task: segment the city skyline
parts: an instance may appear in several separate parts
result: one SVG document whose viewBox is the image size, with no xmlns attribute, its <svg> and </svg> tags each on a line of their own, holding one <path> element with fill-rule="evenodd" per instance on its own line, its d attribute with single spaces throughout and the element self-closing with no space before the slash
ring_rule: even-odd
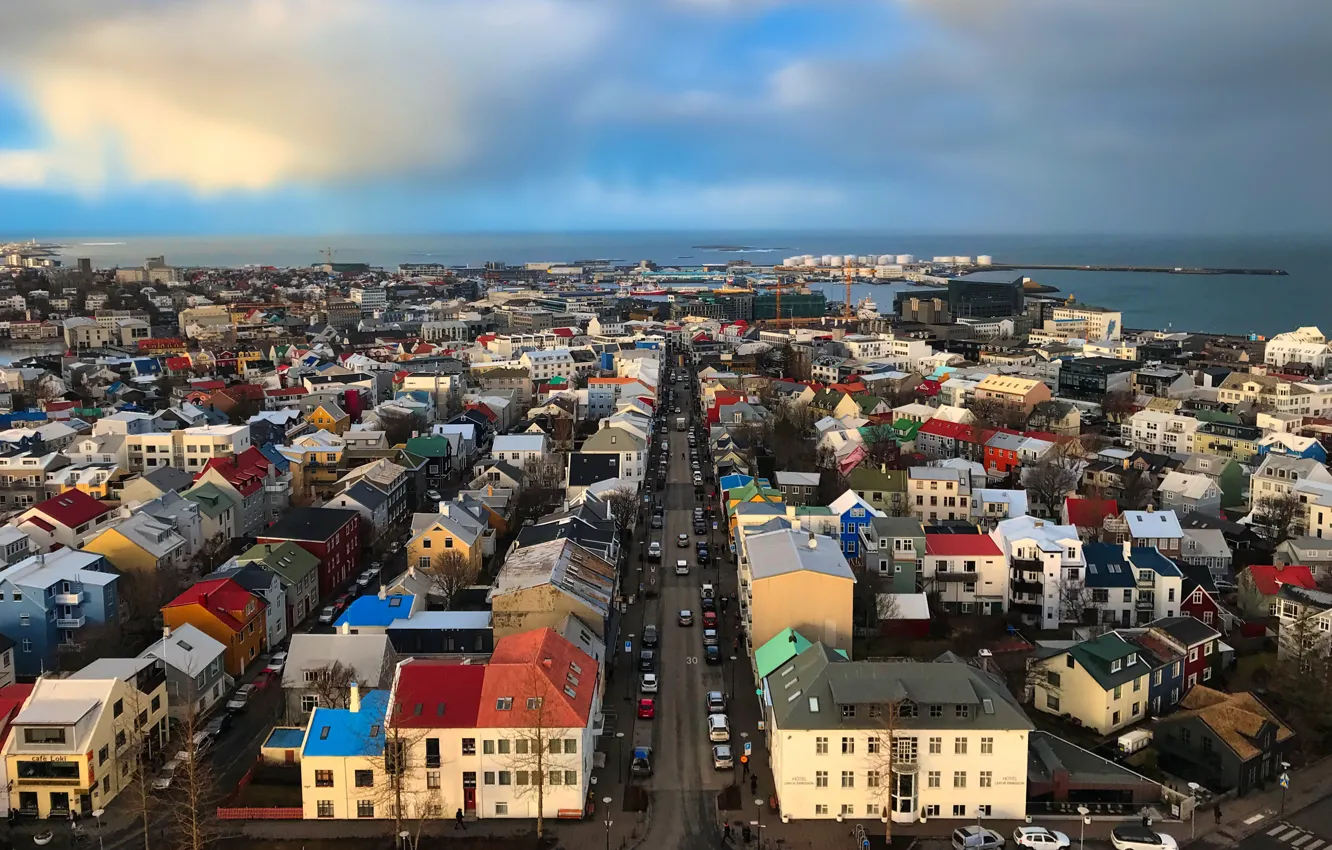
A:
<svg viewBox="0 0 1332 850">
<path fill-rule="evenodd" d="M 880 228 L 926 232 L 1325 232 L 1332 228 L 1332 175 L 1319 154 L 1332 122 L 1322 103 L 1332 84 L 1332 8 L 1309 0 L 1127 2 L 1004 0 L 873 0 L 814 3 L 776 0 L 496 0 L 485 5 L 454 0 L 251 0 L 247 2 L 54 0 L 13 9 L 0 40 L 0 233 L 278 233 L 770 228 Z"/>
</svg>

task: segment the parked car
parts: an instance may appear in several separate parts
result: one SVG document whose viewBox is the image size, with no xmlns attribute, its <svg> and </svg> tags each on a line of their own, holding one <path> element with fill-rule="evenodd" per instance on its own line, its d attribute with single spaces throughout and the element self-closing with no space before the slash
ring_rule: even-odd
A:
<svg viewBox="0 0 1332 850">
<path fill-rule="evenodd" d="M 641 698 L 638 703 L 637 716 L 640 719 L 653 719 L 655 716 L 655 701 L 651 698 Z"/>
<path fill-rule="evenodd" d="M 381 572 L 381 567 L 376 563 L 359 575 L 355 583 L 362 588 L 366 588 L 377 579 Z"/>
<path fill-rule="evenodd" d="M 171 787 L 174 776 L 174 774 L 181 763 L 178 759 L 171 759 L 164 763 L 158 773 L 152 781 L 152 789 L 160 791 L 167 790 Z"/>
<path fill-rule="evenodd" d="M 1040 826 L 1021 826 L 1014 829 L 1013 838 L 1018 846 L 1040 850 L 1060 850 L 1071 846 L 1071 842 L 1068 836 L 1062 832 L 1052 831 Z"/>
<path fill-rule="evenodd" d="M 730 737 L 729 720 L 725 714 L 718 713 L 709 715 L 707 723 L 708 727 L 709 741 L 725 743 L 730 741 Z"/>
<path fill-rule="evenodd" d="M 718 620 L 717 612 L 713 611 L 704 611 L 702 617 L 703 627 L 713 629 L 717 628 Z"/>
<path fill-rule="evenodd" d="M 1168 834 L 1157 832 L 1149 828 L 1136 825 L 1123 825 L 1113 828 L 1111 834 L 1111 842 L 1115 850 L 1177 850 L 1178 845 L 1174 837 Z"/>
<path fill-rule="evenodd" d="M 659 529 L 663 528 L 664 522 L 663 516 L 659 513 L 655 513 L 651 520 L 651 529 Z"/>
<path fill-rule="evenodd" d="M 995 831 L 982 827 L 973 825 L 953 830 L 952 836 L 952 847 L 956 850 L 993 850 L 1004 847 L 1005 843 L 1004 837 Z"/>
<path fill-rule="evenodd" d="M 701 590 L 700 594 L 701 598 L 710 598 L 715 597 L 715 588 L 713 584 L 709 582 L 703 582 L 701 585 Z"/>
<path fill-rule="evenodd" d="M 654 647 L 657 645 L 659 636 L 657 627 L 653 624 L 649 624 L 644 626 L 642 637 L 642 645 L 645 647 Z"/>
<path fill-rule="evenodd" d="M 337 609 L 333 605 L 323 607 L 318 617 L 318 622 L 324 625 L 331 624 L 338 613 Z"/>
<path fill-rule="evenodd" d="M 705 662 L 710 665 L 720 665 L 722 662 L 719 646 L 704 646 L 704 652 Z"/>
<path fill-rule="evenodd" d="M 264 668 L 264 672 L 275 675 L 281 675 L 285 666 L 288 654 L 284 651 L 272 654 Z"/>
<path fill-rule="evenodd" d="M 729 744 L 717 744 L 712 747 L 714 769 L 721 770 L 734 768 L 734 761 L 731 749 Z"/>
<path fill-rule="evenodd" d="M 726 705 L 724 695 L 719 691 L 710 691 L 706 693 L 705 701 L 708 714 L 724 713 Z"/>
<path fill-rule="evenodd" d="M 693 626 L 693 612 L 687 609 L 683 609 L 679 611 L 678 622 L 680 626 Z"/>
<path fill-rule="evenodd" d="M 643 673 L 640 678 L 640 685 L 639 690 L 643 693 L 657 693 L 659 688 L 659 681 L 655 673 Z"/>
<path fill-rule="evenodd" d="M 345 610 L 352 601 L 352 598 L 349 594 L 345 593 L 337 597 L 334 602 L 333 606 L 337 612 L 341 612 Z"/>
<path fill-rule="evenodd" d="M 717 646 L 719 643 L 719 637 L 716 629 L 704 629 L 703 634 L 703 642 L 705 646 Z"/>
<path fill-rule="evenodd" d="M 656 673 L 656 656 L 654 650 L 646 649 L 639 652 L 639 672 L 650 673 Z"/>
<path fill-rule="evenodd" d="M 652 541 L 649 545 L 647 555 L 650 560 L 660 560 L 662 555 L 662 549 L 660 541 Z"/>
<path fill-rule="evenodd" d="M 716 612 L 716 603 L 714 597 L 706 597 L 701 600 L 701 607 L 704 612 Z"/>
<path fill-rule="evenodd" d="M 436 502 L 442 501 L 442 496 L 439 491 L 430 488 L 426 493 L 427 501 Z"/>
<path fill-rule="evenodd" d="M 225 707 L 230 711 L 241 711 L 246 707 L 248 700 L 255 689 L 254 685 L 250 684 L 244 684 L 237 688 L 231 697 L 227 702 Z"/>
<path fill-rule="evenodd" d="M 653 751 L 651 747 L 635 747 L 633 751 L 631 766 L 631 773 L 642 776 L 650 776 L 653 772 L 653 762 L 652 755 Z"/>
</svg>

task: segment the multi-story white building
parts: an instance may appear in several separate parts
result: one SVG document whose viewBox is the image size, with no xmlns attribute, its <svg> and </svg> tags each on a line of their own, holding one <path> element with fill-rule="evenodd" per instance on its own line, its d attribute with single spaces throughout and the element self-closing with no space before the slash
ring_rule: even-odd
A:
<svg viewBox="0 0 1332 850">
<path fill-rule="evenodd" d="M 887 814 L 896 822 L 913 822 L 921 816 L 973 822 L 977 819 L 1020 819 L 1026 815 L 1028 739 L 1034 727 L 1000 680 L 955 658 L 933 662 L 851 662 L 817 642 L 764 680 L 767 743 L 782 819 L 879 820 Z"/>
<path fill-rule="evenodd" d="M 884 356 L 888 351 L 888 339 L 875 335 L 849 334 L 841 338 L 841 343 L 847 348 L 854 359 L 861 360 L 876 360 Z"/>
<path fill-rule="evenodd" d="M 923 523 L 932 520 L 957 519 L 968 519 L 971 513 L 971 476 L 967 470 L 949 467 L 913 467 L 908 470 L 907 491 L 907 505 L 912 515 Z"/>
<path fill-rule="evenodd" d="M 1130 420 L 1130 444 L 1137 450 L 1159 454 L 1171 454 L 1191 451 L 1193 436 L 1201 422 L 1192 417 L 1145 409 L 1135 413 Z"/>
<path fill-rule="evenodd" d="M 363 312 L 371 312 L 387 308 L 388 304 L 387 292 L 383 286 L 355 286 L 350 289 L 350 300 L 359 305 Z"/>
<path fill-rule="evenodd" d="M 1010 567 L 1010 607 L 1026 622 L 1054 629 L 1062 620 L 1065 607 L 1063 600 L 1068 588 L 1083 586 L 1086 565 L 1082 542 L 1075 526 L 1058 524 L 1028 516 L 1000 521 L 991 535 L 1008 560 Z"/>
<path fill-rule="evenodd" d="M 1229 404 L 1248 402 L 1267 407 L 1277 413 L 1319 416 L 1332 410 L 1332 383 L 1325 380 L 1307 380 L 1296 383 L 1272 376 L 1240 373 L 1231 373 L 1221 384 L 1218 390 L 1218 401 Z"/>
<path fill-rule="evenodd" d="M 920 573 L 922 585 L 928 592 L 935 593 L 946 611 L 959 614 L 1000 615 L 1008 609 L 1008 559 L 995 541 L 988 535 L 966 534 L 926 534 L 926 550 Z"/>
<path fill-rule="evenodd" d="M 559 377 L 571 382 L 576 372 L 575 362 L 570 351 L 566 347 L 546 350 L 525 352 L 520 359 L 520 363 L 527 369 L 532 380 L 539 382 L 549 382 L 551 378 Z"/>
<path fill-rule="evenodd" d="M 1292 364 L 1300 364 L 1309 366 L 1319 370 L 1326 370 L 1332 358 L 1332 351 L 1325 336 L 1318 327 L 1306 326 L 1293 331 L 1276 334 L 1267 341 L 1264 351 L 1264 361 L 1267 365 L 1279 368 Z"/>
<path fill-rule="evenodd" d="M 165 432 L 159 431 L 126 435 L 126 449 L 129 471 L 140 472 L 162 466 L 171 466 L 197 474 L 212 458 L 233 457 L 251 447 L 249 426 L 211 425 L 193 427 Z"/>
<path fill-rule="evenodd" d="M 1122 312 L 1087 305 L 1066 304 L 1052 308 L 1051 319 L 1057 328 L 1061 326 L 1067 327 L 1080 322 L 1083 332 L 1077 335 L 1084 339 L 1107 340 L 1119 340 L 1122 335 Z"/>
</svg>

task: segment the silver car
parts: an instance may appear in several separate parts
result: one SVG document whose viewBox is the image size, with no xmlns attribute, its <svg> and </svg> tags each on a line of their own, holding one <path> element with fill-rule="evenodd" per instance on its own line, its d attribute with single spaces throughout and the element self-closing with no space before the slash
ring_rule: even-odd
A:
<svg viewBox="0 0 1332 850">
<path fill-rule="evenodd" d="M 716 770 L 734 769 L 734 761 L 731 748 L 728 744 L 719 744 L 712 747 L 714 767 Z"/>
</svg>

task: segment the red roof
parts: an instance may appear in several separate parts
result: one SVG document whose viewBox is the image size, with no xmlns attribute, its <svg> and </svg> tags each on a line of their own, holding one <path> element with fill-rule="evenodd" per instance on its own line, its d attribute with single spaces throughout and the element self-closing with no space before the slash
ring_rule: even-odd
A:
<svg viewBox="0 0 1332 850">
<path fill-rule="evenodd" d="M 1116 500 L 1101 499 L 1067 498 L 1065 506 L 1069 524 L 1082 528 L 1100 528 L 1107 517 L 1120 515 Z"/>
<path fill-rule="evenodd" d="M 185 370 L 191 368 L 191 359 L 187 356 L 179 356 L 175 357 L 168 357 L 166 360 L 166 366 L 169 370 L 176 371 Z"/>
<path fill-rule="evenodd" d="M 298 397 L 309 393 L 305 387 L 289 387 L 278 389 L 269 389 L 264 391 L 266 396 L 271 398 L 288 397 Z"/>
<path fill-rule="evenodd" d="M 980 436 L 976 427 L 970 424 L 955 422 L 936 417 L 929 420 L 922 424 L 917 433 L 924 434 L 968 442 L 976 442 Z"/>
<path fill-rule="evenodd" d="M 232 385 L 226 388 L 226 393 L 236 399 L 261 400 L 264 396 L 265 388 L 260 385 L 249 383 L 241 383 Z"/>
<path fill-rule="evenodd" d="M 191 383 L 191 390 L 196 391 L 213 391 L 225 389 L 225 383 L 221 380 L 202 380 Z"/>
<path fill-rule="evenodd" d="M 73 528 L 88 522 L 110 511 L 109 507 L 88 494 L 78 490 L 71 490 L 33 505 L 29 510 L 40 514 L 58 524 Z"/>
<path fill-rule="evenodd" d="M 479 402 L 472 402 L 464 406 L 464 410 L 474 410 L 483 414 L 489 421 L 493 423 L 498 421 L 498 415 L 486 404 Z"/>
<path fill-rule="evenodd" d="M 1276 595 L 1281 584 L 1290 584 L 1307 589 L 1317 589 L 1317 584 L 1309 567 L 1300 565 L 1277 566 L 1269 565 L 1251 565 L 1247 569 L 1261 595 L 1266 596 Z"/>
<path fill-rule="evenodd" d="M 35 684 L 13 684 L 0 689 L 0 746 L 3 746 L 11 731 L 11 722 L 35 688 Z"/>
<path fill-rule="evenodd" d="M 208 470 L 215 470 L 233 487 L 245 497 L 251 496 L 262 487 L 270 463 L 257 448 L 251 447 L 234 458 L 230 457 L 214 458 L 209 460 L 197 476 L 196 480 L 203 476 Z"/>
<path fill-rule="evenodd" d="M 258 615 L 264 608 L 264 602 L 256 597 L 230 577 L 199 581 L 164 606 L 166 608 L 197 604 L 209 611 L 232 631 L 239 633 L 246 624 L 240 618 L 248 605 L 254 602 L 257 606 L 250 617 Z"/>
<path fill-rule="evenodd" d="M 397 725 L 404 728 L 476 728 L 487 666 L 478 664 L 463 664 L 456 660 L 418 659 L 401 666 L 394 694 L 394 719 Z"/>
<path fill-rule="evenodd" d="M 588 725 L 600 668 L 595 660 L 549 627 L 501 638 L 496 644 L 486 671 L 477 725 L 483 728 L 526 728 L 535 725 L 537 710 L 541 711 L 541 725 L 558 728 L 579 728 Z M 527 697 L 541 697 L 541 708 L 528 710 Z M 511 707 L 501 710 L 496 707 L 500 700 L 512 700 Z"/>
<path fill-rule="evenodd" d="M 183 340 L 176 338 L 151 338 L 138 341 L 137 346 L 139 350 L 158 348 L 167 348 L 182 347 L 184 344 Z"/>
<path fill-rule="evenodd" d="M 926 534 L 926 554 L 938 556 L 976 556 L 980 557 L 999 556 L 1003 553 L 991 537 L 981 534 Z"/>
<path fill-rule="evenodd" d="M 559 327 L 550 329 L 551 334 L 565 338 L 572 338 L 575 334 L 574 329 L 566 327 Z"/>
</svg>

